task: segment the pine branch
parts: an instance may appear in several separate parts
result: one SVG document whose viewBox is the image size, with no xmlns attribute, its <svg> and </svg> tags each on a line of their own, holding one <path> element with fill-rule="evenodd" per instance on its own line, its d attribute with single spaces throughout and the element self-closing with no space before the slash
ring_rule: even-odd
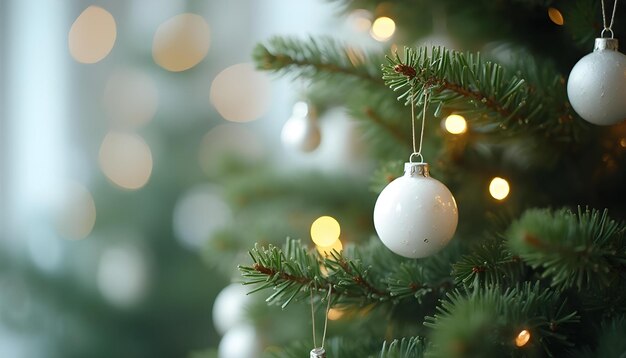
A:
<svg viewBox="0 0 626 358">
<path fill-rule="evenodd" d="M 379 77 L 378 66 L 382 58 L 369 54 L 365 54 L 362 50 L 342 44 L 328 37 L 316 38 L 310 37 L 307 42 L 293 38 L 275 37 L 268 41 L 266 45 L 260 44 L 253 50 L 253 57 L 259 69 L 285 73 L 289 72 L 294 74 L 298 77 L 302 77 L 310 79 L 326 80 L 338 77 L 343 80 L 354 79 L 378 86 L 384 86 Z"/>
<path fill-rule="evenodd" d="M 533 268 L 543 270 L 542 277 L 550 279 L 553 286 L 563 288 L 575 287 L 580 290 L 599 289 L 622 283 L 626 274 L 626 241 L 624 237 L 626 226 L 623 222 L 617 222 L 609 218 L 607 211 L 601 213 L 597 210 L 579 209 L 577 215 L 566 209 L 556 211 L 535 209 L 527 211 L 520 219 L 512 224 L 507 233 L 510 248 Z"/>
<path fill-rule="evenodd" d="M 267 298 L 268 303 L 279 303 L 284 308 L 294 300 L 309 299 L 311 290 L 318 296 L 325 297 L 330 286 L 333 291 L 331 296 L 333 304 L 363 306 L 372 304 L 376 305 L 388 302 L 394 304 L 403 299 L 412 298 L 420 302 L 424 296 L 431 294 L 440 295 L 453 287 L 448 275 L 446 260 L 450 259 L 444 255 L 428 260 L 403 260 L 386 250 L 382 250 L 378 239 L 361 249 L 345 250 L 346 254 L 334 252 L 328 257 L 321 258 L 317 252 L 311 252 L 297 240 L 288 239 L 284 249 L 270 245 L 266 248 L 258 245 L 250 252 L 253 262 L 252 266 L 239 266 L 246 285 L 258 285 L 251 293 L 272 288 L 275 292 Z M 376 262 L 387 270 L 373 270 L 371 265 L 364 260 L 365 255 L 370 257 L 371 262 Z"/>
<path fill-rule="evenodd" d="M 486 131 L 523 129 L 518 133 L 531 134 L 541 132 L 550 137 L 565 138 L 560 133 L 572 131 L 574 114 L 569 106 L 555 107 L 550 100 L 551 92 L 564 93 L 564 86 L 558 74 L 553 75 L 552 88 L 532 87 L 525 78 L 507 71 L 501 66 L 489 61 L 483 62 L 479 54 L 463 53 L 436 47 L 429 52 L 425 46 L 416 50 L 405 47 L 404 60 L 399 57 L 397 53 L 392 57 L 387 57 L 389 63 L 382 66 L 385 83 L 395 91 L 400 91 L 399 100 L 403 98 L 406 102 L 423 103 L 426 89 L 430 94 L 430 102 L 437 106 L 436 113 L 441 112 L 442 105 L 453 108 L 459 112 L 467 111 L 472 114 L 468 119 Z M 556 116 L 554 110 L 559 111 Z"/>
<path fill-rule="evenodd" d="M 420 337 L 413 337 L 409 338 L 403 338 L 399 341 L 394 339 L 391 343 L 384 342 L 382 350 L 380 354 L 380 358 L 420 358 L 425 356 L 426 346 L 424 338 Z"/>
<path fill-rule="evenodd" d="M 576 312 L 568 308 L 561 296 L 562 292 L 549 289 L 542 290 L 537 283 L 533 284 L 527 283 L 518 287 L 503 289 L 497 285 L 466 292 L 457 291 L 449 294 L 437 309 L 438 313 L 426 319 L 425 325 L 433 329 L 431 336 L 432 345 L 428 352 L 431 357 L 506 356 L 518 355 L 531 356 L 546 350 L 550 356 L 549 346 L 553 352 L 573 345 L 567 334 L 569 328 L 578 321 Z M 530 340 L 519 348 L 515 343 L 515 339 L 522 330 L 530 331 Z"/>
</svg>

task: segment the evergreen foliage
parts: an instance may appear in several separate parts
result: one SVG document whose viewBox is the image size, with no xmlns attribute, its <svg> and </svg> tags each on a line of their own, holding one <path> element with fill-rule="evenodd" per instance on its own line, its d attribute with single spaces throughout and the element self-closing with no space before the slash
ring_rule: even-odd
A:
<svg viewBox="0 0 626 358">
<path fill-rule="evenodd" d="M 359 120 L 378 166 L 368 183 L 375 194 L 400 173 L 401 161 L 411 150 L 410 105 L 427 117 L 425 148 L 438 178 L 450 186 L 459 203 L 460 225 L 454 240 L 445 250 L 427 259 L 408 260 L 389 252 L 375 236 L 371 225 L 341 252 L 322 255 L 299 240 L 288 239 L 284 247 L 278 247 L 281 236 L 249 251 L 253 263 L 239 266 L 245 285 L 252 285 L 251 293 L 266 292 L 267 301 L 288 310 L 295 303 L 323 302 L 330 291 L 330 306 L 352 316 L 334 335 L 333 350 L 335 357 L 587 357 L 596 356 L 617 357 L 626 353 L 623 341 L 626 303 L 626 249 L 623 196 L 624 192 L 626 127 L 595 128 L 580 119 L 568 103 L 565 87 L 567 72 L 576 59 L 584 54 L 598 26 L 598 0 L 582 0 L 566 3 L 556 1 L 386 1 L 389 9 L 375 14 L 393 16 L 401 32 L 396 39 L 412 45 L 435 20 L 415 21 L 438 6 L 451 18 L 468 26 L 466 36 L 470 37 L 466 52 L 431 46 L 405 47 L 403 52 L 367 53 L 330 38 L 275 38 L 257 46 L 253 54 L 258 68 L 306 80 L 312 98 L 322 106 L 343 105 L 351 116 Z M 484 191 L 486 181 L 499 173 L 506 173 L 518 194 L 496 204 Z M 466 117 L 470 129 L 463 136 L 451 137 L 433 124 L 453 112 Z M 477 44 L 477 37 L 492 42 L 494 29 L 510 42 L 510 59 Z M 277 358 L 303 356 L 313 346 L 300 342 L 270 353 Z M 558 7 L 566 20 L 564 31 L 547 28 L 547 7 Z M 346 11 L 357 8 L 377 9 L 381 2 L 374 0 L 337 0 Z M 515 340 L 525 329 L 529 334 L 527 343 Z M 371 215 L 372 204 L 354 208 Z M 540 43 L 544 36 L 558 47 Z M 355 345 L 353 333 L 351 326 L 360 335 Z"/>
</svg>

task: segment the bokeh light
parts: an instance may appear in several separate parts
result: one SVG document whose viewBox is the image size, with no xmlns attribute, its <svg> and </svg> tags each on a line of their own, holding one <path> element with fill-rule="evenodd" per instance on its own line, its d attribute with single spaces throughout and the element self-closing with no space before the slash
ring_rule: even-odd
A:
<svg viewBox="0 0 626 358">
<path fill-rule="evenodd" d="M 548 10 L 548 15 L 551 21 L 555 24 L 560 26 L 564 24 L 564 19 L 562 13 L 557 9 L 551 6 Z"/>
<path fill-rule="evenodd" d="M 83 185 L 76 183 L 70 183 L 65 187 L 60 206 L 56 212 L 56 226 L 59 236 L 69 239 L 82 239 L 87 237 L 91 232 L 95 224 L 96 218 L 96 207 L 92 195 Z"/>
<path fill-rule="evenodd" d="M 531 335 L 529 331 L 524 329 L 524 330 L 521 331 L 515 339 L 515 343 L 517 347 L 522 347 L 528 343 L 531 337 Z"/>
<path fill-rule="evenodd" d="M 77 18 L 72 25 L 69 32 L 68 41 L 69 50 L 72 57 L 77 61 L 81 63 L 92 64 L 100 61 L 108 55 L 114 46 L 116 38 L 116 24 L 112 15 L 106 10 L 97 6 L 88 6 Z"/>
<path fill-rule="evenodd" d="M 104 106 L 108 116 L 114 128 L 120 128 L 124 129 L 140 127 L 150 121 L 154 116 L 157 110 L 158 100 L 158 92 L 155 82 L 147 75 L 141 72 L 129 70 L 120 70 L 113 74 L 109 79 L 105 88 L 103 99 Z"/>
<path fill-rule="evenodd" d="M 314 243 L 319 246 L 326 247 L 333 245 L 339 239 L 340 233 L 340 226 L 337 220 L 332 217 L 328 216 L 321 216 L 313 222 L 310 229 L 311 237 Z"/>
<path fill-rule="evenodd" d="M 444 126 L 447 131 L 452 134 L 461 134 L 467 132 L 467 124 L 465 119 L 463 116 L 456 114 L 452 114 L 447 116 L 444 122 Z"/>
<path fill-rule="evenodd" d="M 149 147 L 141 137 L 132 134 L 117 132 L 109 132 L 105 137 L 101 145 L 99 155 L 99 163 L 102 171 L 111 182 L 120 187 L 126 189 L 135 190 L 144 186 L 148 181 L 151 175 L 153 163 L 151 151 Z"/>
<path fill-rule="evenodd" d="M 229 206 L 221 197 L 218 188 L 210 185 L 201 185 L 190 189 L 181 196 L 176 203 L 173 214 L 173 227 L 176 238 L 180 241 L 183 246 L 192 249 L 202 249 L 210 238 L 212 234 L 228 225 L 232 219 L 232 212 Z"/>
<path fill-rule="evenodd" d="M 143 253 L 137 247 L 131 246 L 119 246 L 105 249 L 100 257 L 97 274 L 97 284 L 100 292 L 104 298 L 112 304 L 119 306 L 129 306 L 135 304 L 144 296 L 148 283 L 148 270 L 147 261 Z"/>
<path fill-rule="evenodd" d="M 356 9 L 349 14 L 347 18 L 347 22 L 352 29 L 357 32 L 367 32 L 370 28 L 372 24 L 372 14 L 368 10 L 362 9 Z"/>
<path fill-rule="evenodd" d="M 489 185 L 489 191 L 492 197 L 498 200 L 503 200 L 509 195 L 510 189 L 509 183 L 505 179 L 498 177 L 494 177 L 491 181 Z"/>
<path fill-rule="evenodd" d="M 253 301 L 252 296 L 248 295 L 248 288 L 240 283 L 233 283 L 221 290 L 214 302 L 212 311 L 213 321 L 217 332 L 223 335 L 231 329 L 248 321 L 247 315 L 249 307 Z"/>
<path fill-rule="evenodd" d="M 338 320 L 344 315 L 344 311 L 340 310 L 341 309 L 330 308 L 327 315 L 328 315 L 328 319 L 333 321 Z"/>
<path fill-rule="evenodd" d="M 395 32 L 396 27 L 395 23 L 391 18 L 382 16 L 376 19 L 373 23 L 371 28 L 370 33 L 373 38 L 378 41 L 385 41 L 392 37 Z"/>
<path fill-rule="evenodd" d="M 265 146 L 258 134 L 252 131 L 247 127 L 240 124 L 228 123 L 223 123 L 212 128 L 203 138 L 200 144 L 199 153 L 199 160 L 200 166 L 205 173 L 210 176 L 218 173 L 222 164 L 231 157 L 237 157 L 252 161 L 260 159 L 265 154 Z"/>
<path fill-rule="evenodd" d="M 204 18 L 198 15 L 189 13 L 185 13 L 173 17 L 161 24 L 157 29 L 154 35 L 152 51 L 154 61 L 160 66 L 167 70 L 174 72 L 179 72 L 192 68 L 202 61 L 208 52 L 210 41 L 210 32 L 209 27 Z"/>
<path fill-rule="evenodd" d="M 269 107 L 270 101 L 271 84 L 267 76 L 255 70 L 252 64 L 248 63 L 243 63 L 231 66 L 225 69 L 216 76 L 212 83 L 210 91 L 210 101 L 222 117 L 227 120 L 235 122 L 247 122 L 255 120 L 265 114 Z"/>
<path fill-rule="evenodd" d="M 328 256 L 332 255 L 333 250 L 339 252 L 343 251 L 343 245 L 341 241 L 342 240 L 336 239 L 331 245 L 327 246 L 321 246 L 317 245 L 316 247 L 318 252 L 322 255 L 324 256 Z"/>
</svg>

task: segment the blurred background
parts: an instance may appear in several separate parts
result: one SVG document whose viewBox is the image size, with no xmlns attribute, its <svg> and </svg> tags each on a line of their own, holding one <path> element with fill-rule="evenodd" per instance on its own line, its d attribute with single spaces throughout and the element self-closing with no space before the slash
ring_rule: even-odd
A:
<svg viewBox="0 0 626 358">
<path fill-rule="evenodd" d="M 286 216 L 290 206 L 281 206 L 283 213 L 268 209 L 265 217 L 252 216 L 232 207 L 233 195 L 222 184 L 268 169 L 286 173 L 302 170 L 362 177 L 371 169 L 355 126 L 341 107 L 320 109 L 304 102 L 304 84 L 289 78 L 273 79 L 255 70 L 250 57 L 255 44 L 274 35 L 332 34 L 367 48 L 381 48 L 394 33 L 394 23 L 389 19 L 373 24 L 372 14 L 361 10 L 342 17 L 335 5 L 324 1 L 242 0 L 180 1 L 119 0 L 66 2 L 9 0 L 0 2 L 0 357 L 150 357 L 219 356 L 224 358 L 255 357 L 264 337 L 254 328 L 242 324 L 242 317 L 267 308 L 244 297 L 245 288 L 230 284 L 238 279 L 237 264 L 247 260 L 246 251 L 257 241 L 264 241 L 262 222 L 279 242 L 289 235 L 308 236 L 302 218 Z M 307 316 L 290 310 L 292 325 L 283 325 L 282 339 L 310 334 L 310 327 L 293 318 Z M 282 327 L 264 327 L 278 333 Z M 307 118 L 304 130 L 298 119 Z"/>
</svg>

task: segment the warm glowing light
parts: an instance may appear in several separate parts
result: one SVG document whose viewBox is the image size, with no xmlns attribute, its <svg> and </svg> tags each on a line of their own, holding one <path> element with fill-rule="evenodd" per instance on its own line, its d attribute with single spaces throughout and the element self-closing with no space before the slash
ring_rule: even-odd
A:
<svg viewBox="0 0 626 358">
<path fill-rule="evenodd" d="M 185 13 L 173 17 L 161 24 L 157 29 L 154 36 L 152 52 L 154 60 L 157 64 L 167 70 L 174 72 L 184 71 L 193 67 L 202 61 L 208 52 L 210 40 L 210 32 L 209 27 L 204 18 L 198 15 L 189 13 Z"/>
<path fill-rule="evenodd" d="M 499 177 L 494 177 L 490 183 L 489 187 L 489 191 L 492 197 L 498 200 L 502 200 L 506 198 L 510 191 L 510 187 L 508 182 L 504 179 Z"/>
<path fill-rule="evenodd" d="M 256 161 L 260 159 L 265 155 L 266 149 L 261 137 L 246 126 L 233 123 L 223 123 L 212 128 L 202 139 L 198 153 L 199 164 L 203 171 L 208 175 L 213 175 L 220 171 L 221 166 L 230 158 L 234 157 L 248 161 Z"/>
<path fill-rule="evenodd" d="M 152 172 L 153 161 L 151 152 L 149 147 L 142 138 L 136 135 L 116 132 L 109 132 L 105 137 L 101 145 L 99 155 L 99 163 L 102 171 L 110 181 L 122 188 L 127 189 L 138 189 L 144 186 L 148 181 Z"/>
<path fill-rule="evenodd" d="M 83 186 L 77 183 L 74 183 L 67 186 L 65 191 L 60 209 L 57 213 L 56 221 L 58 234 L 62 237 L 70 239 L 82 239 L 88 236 L 91 232 L 94 226 L 96 218 L 96 207 L 91 193 Z"/>
<path fill-rule="evenodd" d="M 559 10 L 551 6 L 548 10 L 548 15 L 551 21 L 557 25 L 562 25 L 564 24 L 564 20 L 563 16 Z"/>
<path fill-rule="evenodd" d="M 385 41 L 392 37 L 394 33 L 396 28 L 395 23 L 391 18 L 387 17 L 378 17 L 373 23 L 371 28 L 370 33 L 373 38 L 378 41 Z"/>
<path fill-rule="evenodd" d="M 97 6 L 88 6 L 77 18 L 72 25 L 69 32 L 68 41 L 69 50 L 71 55 L 77 62 L 90 64 L 98 62 L 105 58 L 113 48 L 116 38 L 116 24 L 112 15 L 106 10 Z"/>
<path fill-rule="evenodd" d="M 454 134 L 461 134 L 467 132 L 467 124 L 465 118 L 462 116 L 457 114 L 453 114 L 448 116 L 445 120 L 444 124 L 445 128 L 449 133 Z"/>
<path fill-rule="evenodd" d="M 158 94 L 155 82 L 148 75 L 136 71 L 124 70 L 117 72 L 110 77 L 105 88 L 103 99 L 104 106 L 110 121 L 114 127 L 124 129 L 139 127 L 149 122 L 154 116 L 157 110 L 158 98 Z"/>
<path fill-rule="evenodd" d="M 372 24 L 371 20 L 372 16 L 370 12 L 366 10 L 362 9 L 357 9 L 350 13 L 347 19 L 350 26 L 357 32 L 365 32 L 369 30 Z"/>
<path fill-rule="evenodd" d="M 522 347 L 528 343 L 531 337 L 531 335 L 529 331 L 527 330 L 522 330 L 515 339 L 515 342 L 516 346 L 521 347 Z"/>
<path fill-rule="evenodd" d="M 344 314 L 345 313 L 341 310 L 333 308 L 329 309 L 329 310 L 327 315 L 329 320 L 339 320 Z"/>
<path fill-rule="evenodd" d="M 324 256 L 328 256 L 332 254 L 333 250 L 339 252 L 343 251 L 343 245 L 341 241 L 342 240 L 337 239 L 331 245 L 327 246 L 321 246 L 317 245 L 316 247 L 318 252 L 322 255 Z"/>
<path fill-rule="evenodd" d="M 626 148 L 626 138 L 621 138 L 619 144 L 620 142 L 620 146 L 624 148 Z"/>
<path fill-rule="evenodd" d="M 267 76 L 255 70 L 252 64 L 246 63 L 231 66 L 225 69 L 215 77 L 211 86 L 210 93 L 210 100 L 222 117 L 227 120 L 235 122 L 247 122 L 255 120 L 262 116 L 268 109 L 270 102 L 270 95 L 271 85 Z"/>
<path fill-rule="evenodd" d="M 315 220 L 311 226 L 310 232 L 312 240 L 315 244 L 323 247 L 327 247 L 333 245 L 338 239 L 340 235 L 340 226 L 336 219 L 332 217 L 328 216 L 322 216 Z"/>
</svg>

